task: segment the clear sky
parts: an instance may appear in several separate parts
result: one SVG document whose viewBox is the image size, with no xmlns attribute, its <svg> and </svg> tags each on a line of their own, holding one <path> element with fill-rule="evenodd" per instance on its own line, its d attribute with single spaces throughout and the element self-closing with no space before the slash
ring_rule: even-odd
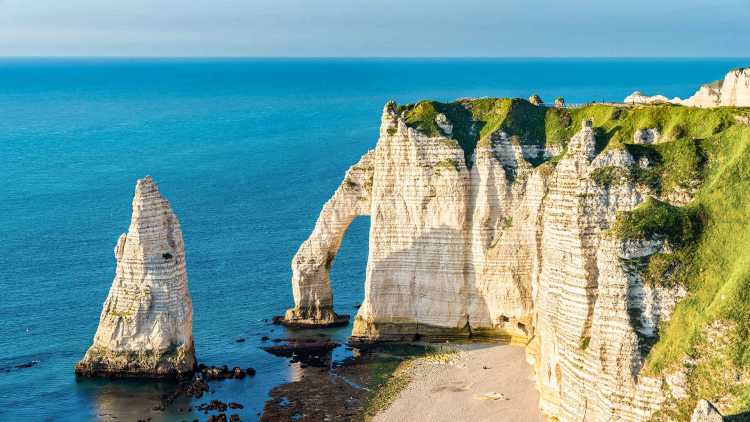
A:
<svg viewBox="0 0 750 422">
<path fill-rule="evenodd" d="M 56 0 L 0 0 L 0 55 L 149 56 L 450 56 L 538 57 L 543 56 L 641 56 L 717 56 L 750 57 L 750 0 L 451 0 Z"/>
</svg>

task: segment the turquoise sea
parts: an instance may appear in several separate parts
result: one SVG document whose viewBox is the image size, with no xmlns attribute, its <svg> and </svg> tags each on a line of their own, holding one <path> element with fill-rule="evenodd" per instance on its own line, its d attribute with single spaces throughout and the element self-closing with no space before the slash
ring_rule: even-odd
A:
<svg viewBox="0 0 750 422">
<path fill-rule="evenodd" d="M 0 59 L 0 354 L 0 420 L 43 421 L 134 420 L 145 417 L 161 420 L 205 419 L 204 415 L 181 413 L 182 409 L 217 397 L 243 403 L 242 420 L 256 420 L 270 389 L 294 376 L 288 362 L 259 350 L 260 336 L 284 337 L 284 330 L 263 321 L 291 306 L 290 259 L 313 227 L 317 214 L 349 166 L 376 143 L 381 109 L 389 98 L 402 103 L 425 99 L 450 100 L 462 97 L 541 95 L 547 102 L 561 95 L 569 102 L 620 101 L 634 90 L 686 97 L 702 83 L 721 78 L 729 68 L 750 64 L 746 59 L 677 60 L 503 59 L 242 59 Z M 127 231 L 135 179 L 151 174 L 181 220 L 186 246 L 189 283 L 194 305 L 194 334 L 199 362 L 257 368 L 256 378 L 211 383 L 214 393 L 192 403 L 183 401 L 162 412 L 152 410 L 165 386 L 157 383 L 76 380 L 72 367 L 90 344 L 114 273 L 113 247 L 120 233 Z M 352 313 L 362 300 L 368 221 L 361 217 L 349 229 L 331 276 L 338 313 Z M 326 332 L 344 341 L 349 327 Z"/>
</svg>

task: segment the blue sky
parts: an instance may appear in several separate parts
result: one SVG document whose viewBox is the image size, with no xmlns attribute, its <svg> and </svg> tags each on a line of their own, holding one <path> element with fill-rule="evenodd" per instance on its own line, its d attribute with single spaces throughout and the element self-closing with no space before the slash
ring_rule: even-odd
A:
<svg viewBox="0 0 750 422">
<path fill-rule="evenodd" d="M 462 0 L 458 1 L 426 0 L 0 0 L 0 55 L 149 56 L 401 56 L 584 57 L 653 56 L 704 57 L 715 56 L 750 57 L 750 0 L 633 0 L 619 1 L 597 0 Z"/>
</svg>

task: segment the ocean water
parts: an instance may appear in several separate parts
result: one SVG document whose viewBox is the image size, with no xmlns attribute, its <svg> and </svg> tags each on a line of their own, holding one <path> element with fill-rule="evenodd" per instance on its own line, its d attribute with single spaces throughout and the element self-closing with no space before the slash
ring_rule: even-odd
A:
<svg viewBox="0 0 750 422">
<path fill-rule="evenodd" d="M 729 68 L 748 64 L 750 60 L 730 59 L 694 60 L 523 60 L 373 59 L 369 60 L 285 59 L 266 60 L 126 59 L 0 59 L 0 366 L 0 420 L 133 420 L 144 417 L 170 421 L 205 417 L 178 411 L 216 397 L 243 403 L 242 420 L 256 420 L 271 387 L 294 378 L 294 366 L 259 349 L 261 336 L 282 337 L 290 334 L 264 321 L 292 306 L 290 259 L 313 227 L 319 211 L 349 166 L 376 143 L 382 105 L 391 98 L 401 103 L 425 99 L 448 100 L 464 97 L 541 95 L 546 101 L 562 95 L 570 104 L 596 100 L 619 101 L 634 90 L 686 97 L 701 83 L 719 79 Z M 163 411 L 152 411 L 166 385 L 158 383 L 75 379 L 72 367 L 90 345 L 114 272 L 113 248 L 120 233 L 127 231 L 135 179 L 151 174 L 181 220 L 186 246 L 189 283 L 194 305 L 194 334 L 199 362 L 257 368 L 257 377 L 211 383 L 214 393 L 192 402 L 186 399 Z M 368 219 L 360 218 L 349 228 L 332 272 L 335 305 L 339 313 L 353 313 L 362 299 L 367 249 Z M 326 334 L 344 341 L 351 328 L 325 330 Z M 33 361 L 31 368 L 15 367 Z"/>
</svg>

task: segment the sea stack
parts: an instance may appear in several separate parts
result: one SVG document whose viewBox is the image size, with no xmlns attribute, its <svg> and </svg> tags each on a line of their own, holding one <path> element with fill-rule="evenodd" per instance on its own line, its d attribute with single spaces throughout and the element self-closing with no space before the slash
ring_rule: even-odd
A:
<svg viewBox="0 0 750 422">
<path fill-rule="evenodd" d="M 128 233 L 120 236 L 115 247 L 116 274 L 104 305 L 93 343 L 75 369 L 76 375 L 85 376 L 164 378 L 177 378 L 191 374 L 196 365 L 192 332 L 192 302 L 188 289 L 183 238 L 179 222 L 168 201 L 162 197 L 151 177 L 147 176 L 137 181 L 132 206 L 132 216 Z"/>
</svg>

